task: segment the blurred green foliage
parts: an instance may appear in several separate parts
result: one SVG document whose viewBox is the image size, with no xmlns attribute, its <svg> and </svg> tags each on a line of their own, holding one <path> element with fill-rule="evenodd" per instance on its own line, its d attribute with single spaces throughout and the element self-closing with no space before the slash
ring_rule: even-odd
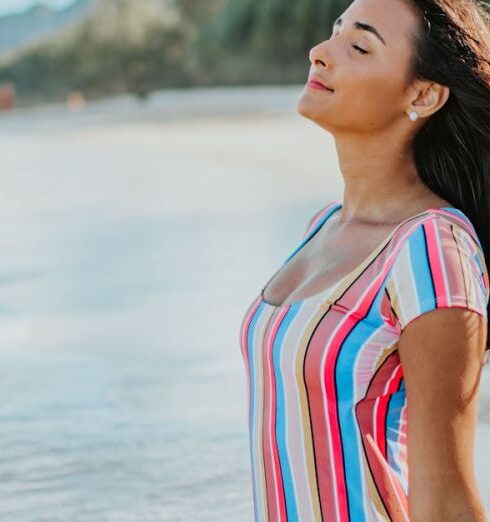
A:
<svg viewBox="0 0 490 522">
<path fill-rule="evenodd" d="M 299 82 L 305 80 L 305 72 L 309 68 L 308 51 L 312 46 L 330 36 L 332 22 L 347 6 L 350 2 L 343 0 L 305 0 L 301 2 L 289 3 L 282 0 L 230 0 L 211 29 L 211 34 L 207 40 L 211 45 L 207 46 L 204 40 L 202 46 L 205 63 L 221 81 L 243 83 L 276 82 L 280 83 Z"/>
<path fill-rule="evenodd" d="M 131 92 L 143 97 L 153 90 L 168 87 L 184 87 L 200 85 L 217 85 L 303 82 L 309 66 L 308 51 L 313 45 L 329 36 L 333 21 L 351 2 L 343 0 L 305 0 L 291 4 L 282 0 L 176 0 L 169 2 L 173 10 L 159 16 L 144 11 L 142 6 L 151 4 L 134 0 L 104 0 L 91 15 L 69 31 L 28 49 L 0 63 L 0 81 L 12 81 L 15 85 L 20 99 L 31 101 L 63 99 L 72 90 L 82 91 L 87 98 L 96 98 L 118 93 Z"/>
</svg>

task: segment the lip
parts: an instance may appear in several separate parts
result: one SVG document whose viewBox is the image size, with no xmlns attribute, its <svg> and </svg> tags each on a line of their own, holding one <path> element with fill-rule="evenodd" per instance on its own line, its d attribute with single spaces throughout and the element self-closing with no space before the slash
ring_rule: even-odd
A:
<svg viewBox="0 0 490 522">
<path fill-rule="evenodd" d="M 313 89 L 326 91 L 329 92 L 333 93 L 335 91 L 334 90 L 326 85 L 315 78 L 311 78 L 307 83 L 307 86 Z"/>
</svg>

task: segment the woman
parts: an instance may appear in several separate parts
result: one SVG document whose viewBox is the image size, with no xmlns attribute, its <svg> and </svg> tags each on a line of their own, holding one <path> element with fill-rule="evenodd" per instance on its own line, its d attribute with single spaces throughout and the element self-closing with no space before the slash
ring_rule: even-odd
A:
<svg viewBox="0 0 490 522">
<path fill-rule="evenodd" d="M 267 283 L 242 319 L 240 340 L 249 384 L 249 413 L 251 473 L 256 521 L 344 522 L 381 521 L 439 522 L 487 520 L 476 482 L 473 461 L 479 380 L 487 341 L 489 286 L 486 258 L 490 245 L 490 37 L 486 13 L 474 0 L 355 0 L 335 23 L 331 37 L 310 50 L 310 78 L 298 103 L 298 111 L 334 136 L 345 186 L 343 202 L 331 201 L 313 215 L 302 242 Z"/>
</svg>

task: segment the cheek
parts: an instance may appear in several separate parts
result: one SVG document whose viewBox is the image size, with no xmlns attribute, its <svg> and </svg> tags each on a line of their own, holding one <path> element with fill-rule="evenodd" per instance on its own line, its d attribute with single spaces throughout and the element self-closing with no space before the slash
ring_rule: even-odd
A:
<svg viewBox="0 0 490 522">
<path fill-rule="evenodd" d="M 400 85 L 397 79 L 389 76 L 387 73 L 374 76 L 366 76 L 362 78 L 352 78 L 348 81 L 346 89 L 339 93 L 346 95 L 351 101 L 353 106 L 361 107 L 365 110 L 376 109 L 389 109 L 390 105 L 400 97 Z"/>
<path fill-rule="evenodd" d="M 371 75 L 360 79 L 351 78 L 339 94 L 338 102 L 340 107 L 339 114 L 346 124 L 352 124 L 356 121 L 358 125 L 375 126 L 382 125 L 393 120 L 396 115 L 399 114 L 402 97 L 401 82 L 396 78 L 384 74 L 375 77 Z"/>
<path fill-rule="evenodd" d="M 331 97 L 306 91 L 298 103 L 298 111 L 304 116 L 314 121 L 324 128 L 331 131 L 367 131 L 384 128 L 389 125 L 400 116 L 404 99 L 403 80 L 400 76 L 399 72 L 387 67 L 378 68 L 375 72 L 373 66 L 355 67 L 350 66 L 344 68 L 349 70 L 349 74 L 336 75 L 336 91 Z"/>
</svg>

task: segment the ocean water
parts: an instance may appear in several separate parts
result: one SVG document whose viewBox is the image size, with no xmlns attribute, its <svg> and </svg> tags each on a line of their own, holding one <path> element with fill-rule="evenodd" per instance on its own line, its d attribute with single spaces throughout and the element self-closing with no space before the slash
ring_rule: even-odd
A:
<svg viewBox="0 0 490 522">
<path fill-rule="evenodd" d="M 338 198 L 340 183 L 337 175 L 333 148 L 308 124 L 298 119 L 285 103 L 284 114 L 251 114 L 181 121 L 124 118 L 124 111 L 116 117 L 76 118 L 67 123 L 57 112 L 0 118 L 0 145 L 2 160 L 0 198 L 0 520 L 20 522 L 110 522 L 253 521 L 247 426 L 246 380 L 237 331 L 244 312 L 261 287 L 300 240 L 307 220 L 325 198 Z M 490 508 L 490 485 L 484 471 L 490 467 L 490 377 L 488 371 L 483 375 L 481 416 L 477 436 L 476 459 L 478 478 L 486 505 Z M 319 147 L 329 169 L 317 169 Z M 293 157 L 283 153 L 295 149 Z"/>
<path fill-rule="evenodd" d="M 242 284 L 232 290 L 244 267 L 238 263 L 243 250 L 241 229 L 255 226 L 242 214 L 233 215 L 218 205 L 191 209 L 191 195 L 179 206 L 177 191 L 184 199 L 196 176 L 206 177 L 206 169 L 191 159 L 181 161 L 155 145 L 165 139 L 165 132 L 151 126 L 143 140 L 137 129 L 100 126 L 67 131 L 56 126 L 42 131 L 4 130 L 0 135 L 4 167 L 1 178 L 0 216 L 0 520 L 24 522 L 252 520 L 252 513 L 246 428 L 245 379 L 238 343 L 239 318 L 250 296 Z M 134 134 L 137 144 L 128 150 L 127 142 Z"/>
<path fill-rule="evenodd" d="M 167 219 L 114 219 L 94 214 L 88 219 L 68 210 L 48 216 L 39 214 L 3 228 L 1 270 L 0 437 L 0 520 L 26 521 L 249 520 L 250 514 L 242 371 L 235 332 L 237 316 L 220 302 L 227 294 L 214 291 L 213 258 L 209 259 L 208 234 L 226 228 L 209 218 Z"/>
</svg>

